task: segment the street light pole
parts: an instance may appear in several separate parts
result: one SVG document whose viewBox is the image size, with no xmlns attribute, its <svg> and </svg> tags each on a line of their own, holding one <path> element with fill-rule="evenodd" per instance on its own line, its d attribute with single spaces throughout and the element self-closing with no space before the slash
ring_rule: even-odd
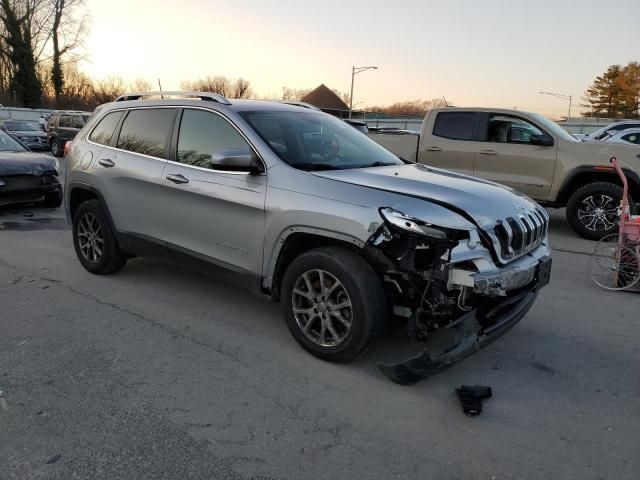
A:
<svg viewBox="0 0 640 480">
<path fill-rule="evenodd" d="M 360 67 L 352 66 L 352 74 L 351 85 L 350 96 L 349 115 L 349 119 L 353 118 L 352 117 L 353 102 L 354 80 L 356 74 L 363 72 L 370 69 L 377 69 L 377 66 L 370 66 Z"/>
<path fill-rule="evenodd" d="M 559 93 L 547 92 L 540 91 L 539 94 L 544 94 L 554 96 L 563 99 L 568 100 L 569 102 L 567 121 L 569 121 L 571 117 L 572 99 L 572 95 L 560 94 Z"/>
</svg>

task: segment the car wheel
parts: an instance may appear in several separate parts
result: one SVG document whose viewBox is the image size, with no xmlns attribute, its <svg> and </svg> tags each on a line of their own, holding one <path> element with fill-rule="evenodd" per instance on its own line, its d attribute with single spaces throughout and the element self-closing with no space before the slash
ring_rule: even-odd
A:
<svg viewBox="0 0 640 480">
<path fill-rule="evenodd" d="M 60 146 L 58 140 L 52 140 L 51 143 L 51 151 L 54 157 L 61 157 L 63 154 L 63 150 Z"/>
<path fill-rule="evenodd" d="M 596 182 L 585 185 L 574 192 L 570 197 L 567 203 L 566 212 L 567 220 L 575 232 L 586 239 L 598 240 L 607 235 L 617 231 L 619 218 L 618 211 L 622 197 L 622 188 L 612 183 L 606 182 Z M 632 198 L 628 199 L 632 204 Z"/>
<path fill-rule="evenodd" d="M 386 315 L 386 300 L 378 275 L 364 259 L 356 253 L 341 247 L 316 248 L 302 254 L 291 263 L 284 276 L 282 286 L 283 309 L 287 325 L 294 338 L 303 348 L 316 357 L 333 362 L 346 362 L 352 360 L 365 350 L 372 340 L 382 329 Z"/>
<path fill-rule="evenodd" d="M 73 241 L 77 256 L 84 268 L 94 274 L 110 274 L 122 269 L 126 263 L 127 257 L 120 249 L 109 223 L 106 215 L 98 200 L 89 200 L 79 206 L 73 217 Z"/>
<path fill-rule="evenodd" d="M 57 208 L 61 206 L 63 198 L 62 192 L 57 191 L 55 192 L 51 192 L 46 194 L 44 200 L 38 204 L 40 207 L 49 208 Z"/>
</svg>

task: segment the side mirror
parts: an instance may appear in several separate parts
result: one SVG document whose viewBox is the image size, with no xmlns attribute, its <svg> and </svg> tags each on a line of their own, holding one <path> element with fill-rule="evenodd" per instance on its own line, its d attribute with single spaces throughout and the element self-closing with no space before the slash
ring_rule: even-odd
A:
<svg viewBox="0 0 640 480">
<path fill-rule="evenodd" d="M 543 134 L 541 135 L 532 135 L 530 138 L 530 143 L 534 145 L 543 146 L 553 146 L 554 144 L 554 138 L 547 134 Z"/>
<path fill-rule="evenodd" d="M 219 150 L 213 153 L 210 164 L 213 169 L 224 171 L 255 174 L 264 172 L 262 164 L 252 149 L 226 149 L 224 150 Z"/>
</svg>

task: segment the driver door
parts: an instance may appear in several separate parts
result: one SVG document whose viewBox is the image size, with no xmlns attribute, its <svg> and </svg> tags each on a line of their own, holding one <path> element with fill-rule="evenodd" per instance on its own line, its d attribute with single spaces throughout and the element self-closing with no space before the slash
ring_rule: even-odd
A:
<svg viewBox="0 0 640 480">
<path fill-rule="evenodd" d="M 553 179 L 555 169 L 557 153 L 557 141 L 551 146 L 532 145 L 529 140 L 532 136 L 546 133 L 538 126 L 523 118 L 512 115 L 497 113 L 491 113 L 484 116 L 480 124 L 479 140 L 476 144 L 477 148 L 474 175 L 489 180 L 511 187 L 535 198 L 544 198 L 549 194 Z"/>
</svg>

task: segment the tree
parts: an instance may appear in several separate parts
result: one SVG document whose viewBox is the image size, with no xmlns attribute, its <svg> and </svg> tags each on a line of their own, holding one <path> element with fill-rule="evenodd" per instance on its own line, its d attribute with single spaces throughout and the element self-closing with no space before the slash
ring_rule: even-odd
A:
<svg viewBox="0 0 640 480">
<path fill-rule="evenodd" d="M 629 118 L 639 118 L 640 98 L 640 62 L 631 62 L 623 67 L 619 65 L 612 65 L 601 75 L 596 78 L 586 91 L 581 106 L 589 111 L 591 116 L 604 116 L 610 118 L 624 117 Z"/>
<path fill-rule="evenodd" d="M 184 81 L 180 83 L 182 89 L 195 91 L 216 93 L 229 98 L 249 98 L 252 93 L 250 82 L 244 79 L 240 78 L 235 81 L 223 76 L 208 76 L 203 78 L 192 81 Z"/>
<path fill-rule="evenodd" d="M 297 89 L 288 87 L 284 86 L 286 87 L 282 87 L 282 93 L 281 100 L 288 101 L 300 101 L 304 97 L 311 92 L 311 89 Z"/>
<path fill-rule="evenodd" d="M 447 106 L 446 102 L 440 98 L 435 98 L 430 100 L 416 100 L 399 102 L 387 107 L 370 107 L 370 111 L 382 113 L 393 116 L 403 115 L 407 116 L 424 117 L 428 111 L 434 108 L 441 108 Z"/>
<path fill-rule="evenodd" d="M 52 45 L 52 56 L 51 79 L 55 97 L 56 103 L 60 103 L 60 98 L 63 92 L 64 85 L 63 64 L 63 56 L 75 49 L 82 44 L 83 37 L 86 32 L 86 15 L 78 19 L 74 14 L 76 10 L 84 5 L 84 0 L 51 0 L 52 5 L 51 20 L 51 26 L 49 32 Z"/>
<path fill-rule="evenodd" d="M 42 98 L 42 85 L 37 74 L 33 44 L 34 38 L 40 33 L 40 23 L 36 21 L 44 0 L 0 0 L 0 15 L 4 28 L 4 41 L 8 49 L 8 58 L 13 70 L 11 79 L 9 83 L 9 89 L 14 95 L 19 105 L 32 108 L 41 106 Z"/>
</svg>

